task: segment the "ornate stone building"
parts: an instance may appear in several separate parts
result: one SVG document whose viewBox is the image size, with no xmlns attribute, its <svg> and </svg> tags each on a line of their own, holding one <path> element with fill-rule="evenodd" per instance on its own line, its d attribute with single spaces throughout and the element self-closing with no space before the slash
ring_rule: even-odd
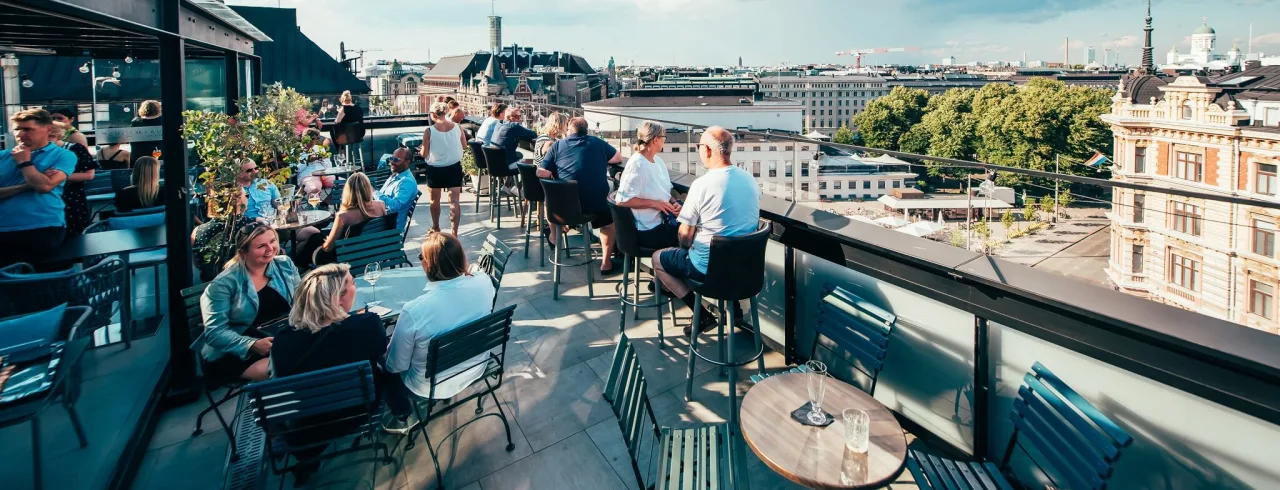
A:
<svg viewBox="0 0 1280 490">
<path fill-rule="evenodd" d="M 1113 180 L 1163 188 L 1276 202 L 1280 208 L 1280 87 L 1280 67 L 1265 67 L 1215 78 L 1184 76 L 1171 81 L 1149 75 L 1124 79 L 1114 99 L 1111 113 L 1101 117 L 1112 126 L 1115 138 Z M 1280 324 L 1280 261 L 1276 242 L 1280 227 L 1280 209 L 1243 205 L 1216 200 L 1115 188 L 1111 214 L 1111 254 L 1107 273 L 1118 290 L 1276 333 Z"/>
</svg>

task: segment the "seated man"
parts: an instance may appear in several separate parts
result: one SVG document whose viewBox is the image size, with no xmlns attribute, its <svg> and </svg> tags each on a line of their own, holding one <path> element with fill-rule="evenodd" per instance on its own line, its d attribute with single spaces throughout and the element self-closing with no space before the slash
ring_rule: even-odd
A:
<svg viewBox="0 0 1280 490">
<path fill-rule="evenodd" d="M 508 167 L 514 172 L 517 168 L 517 164 L 523 161 L 523 156 L 519 151 L 519 143 L 523 141 L 533 142 L 537 137 L 537 133 L 530 129 L 524 127 L 520 122 L 522 118 L 520 108 L 511 107 L 505 110 L 503 121 L 498 123 L 493 131 L 491 145 L 505 150 Z M 501 191 L 508 195 L 518 196 L 518 190 L 513 179 L 508 179 Z"/>
<path fill-rule="evenodd" d="M 554 143 L 545 156 L 537 173 L 538 177 L 575 181 L 578 185 L 580 205 L 583 213 L 596 215 L 591 226 L 601 232 L 602 262 L 600 271 L 604 275 L 610 275 L 619 269 L 612 264 L 612 256 L 614 249 L 614 231 L 611 213 L 608 206 L 608 196 L 610 189 L 607 174 L 609 165 L 621 163 L 621 154 L 603 139 L 588 135 L 588 124 L 585 118 L 577 117 L 570 120 L 570 135 Z M 551 234 L 548 241 L 555 247 L 555 234 Z"/>
<path fill-rule="evenodd" d="M 408 220 L 409 209 L 414 206 L 417 197 L 419 193 L 415 176 L 410 169 L 412 161 L 409 148 L 398 148 L 388 161 L 393 172 L 374 197 L 386 204 L 386 213 L 397 213 L 397 228 L 403 230 Z"/>
<path fill-rule="evenodd" d="M 751 174 L 733 164 L 730 156 L 735 143 L 732 134 L 720 127 L 711 127 L 704 132 L 698 145 L 699 155 L 707 171 L 691 185 L 677 220 L 680 224 L 678 236 L 680 247 L 659 250 L 652 256 L 655 273 L 672 296 L 680 298 L 690 308 L 702 308 L 699 331 L 706 331 L 717 324 L 710 312 L 695 302 L 695 296 L 684 279 L 704 280 L 709 260 L 709 249 L 712 238 L 716 236 L 741 236 L 757 231 L 759 216 L 759 194 L 757 185 Z M 738 304 L 734 302 L 735 317 L 742 318 Z"/>
<path fill-rule="evenodd" d="M 16 113 L 12 118 L 17 145 L 11 149 L 0 151 L 0 215 L 5 216 L 0 221 L 0 266 L 21 262 L 34 262 L 37 257 L 55 250 L 62 245 L 66 231 L 65 209 L 62 194 L 66 180 L 76 167 L 77 157 L 73 152 L 50 143 L 51 115 L 43 109 L 31 109 Z"/>
<path fill-rule="evenodd" d="M 264 178 L 258 177 L 258 166 L 253 160 L 246 158 L 241 161 L 240 170 L 236 180 L 237 184 L 246 190 L 247 204 L 243 217 L 251 219 L 266 218 L 272 215 L 274 211 L 275 201 L 281 197 L 280 191 L 275 184 Z"/>
<path fill-rule="evenodd" d="M 386 371 L 399 374 L 403 383 L 393 383 L 392 390 L 401 390 L 401 395 L 389 394 L 387 402 L 394 419 L 384 423 L 385 431 L 393 433 L 406 433 L 411 425 L 408 420 L 411 413 L 410 394 L 420 398 L 448 399 L 482 377 L 486 366 L 486 352 L 452 366 L 439 366 L 442 370 L 437 377 L 441 382 L 433 388 L 427 375 L 429 345 L 432 338 L 455 330 L 490 313 L 496 292 L 489 277 L 484 274 L 469 274 L 465 250 L 455 235 L 433 230 L 423 240 L 421 250 L 422 266 L 428 280 L 425 293 L 404 305 L 393 332 L 386 358 Z"/>
</svg>

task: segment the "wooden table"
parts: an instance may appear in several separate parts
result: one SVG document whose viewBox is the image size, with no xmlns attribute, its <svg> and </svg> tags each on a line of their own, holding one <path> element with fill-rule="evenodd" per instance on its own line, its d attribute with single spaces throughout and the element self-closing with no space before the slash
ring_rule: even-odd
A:
<svg viewBox="0 0 1280 490">
<path fill-rule="evenodd" d="M 791 418 L 790 413 L 808 401 L 805 373 L 784 373 L 767 378 L 751 388 L 742 401 L 740 417 L 741 432 L 747 444 L 764 463 L 780 475 L 799 484 L 818 489 L 852 489 L 879 488 L 892 482 L 903 471 L 906 455 L 906 440 L 901 428 L 890 411 L 863 391 L 833 378 L 827 378 L 823 409 L 835 416 L 836 422 L 824 428 L 802 425 Z M 847 449 L 844 442 L 844 423 L 840 413 L 847 408 L 861 409 L 869 414 L 871 421 L 869 451 L 860 455 Z"/>
</svg>

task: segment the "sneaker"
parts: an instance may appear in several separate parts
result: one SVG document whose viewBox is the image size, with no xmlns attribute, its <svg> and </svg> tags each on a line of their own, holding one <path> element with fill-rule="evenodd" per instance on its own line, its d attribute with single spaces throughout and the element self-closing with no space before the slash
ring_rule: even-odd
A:
<svg viewBox="0 0 1280 490">
<path fill-rule="evenodd" d="M 382 431 L 389 434 L 395 434 L 400 435 L 407 434 L 414 425 L 411 415 L 402 418 L 389 413 L 384 416 L 382 423 Z"/>
<path fill-rule="evenodd" d="M 517 189 L 513 186 L 509 187 L 502 187 L 500 191 L 503 196 L 508 197 L 519 197 Z"/>
<path fill-rule="evenodd" d="M 712 314 L 704 312 L 705 313 L 701 316 L 699 333 L 703 333 L 718 328 L 718 322 Z M 685 336 L 689 336 L 691 332 L 691 326 L 687 326 L 683 328 L 683 333 Z"/>
</svg>

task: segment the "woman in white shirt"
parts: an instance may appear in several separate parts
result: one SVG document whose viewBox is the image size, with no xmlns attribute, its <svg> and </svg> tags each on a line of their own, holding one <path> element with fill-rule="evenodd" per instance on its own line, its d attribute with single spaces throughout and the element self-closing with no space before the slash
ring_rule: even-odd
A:
<svg viewBox="0 0 1280 490">
<path fill-rule="evenodd" d="M 451 121 L 448 115 L 450 108 L 446 102 L 436 102 L 431 107 L 431 114 L 436 122 L 424 132 L 420 153 L 428 164 L 426 175 L 431 200 L 430 209 L 432 220 L 432 230 L 440 231 L 441 194 L 443 189 L 449 189 L 452 232 L 456 237 L 459 228 L 461 215 L 460 194 L 464 171 L 461 164 L 463 149 L 467 147 L 466 137 L 460 126 Z"/>
<path fill-rule="evenodd" d="M 491 279 L 483 273 L 471 274 L 462 244 L 455 236 L 432 230 L 423 240 L 421 265 L 429 281 L 422 295 L 404 305 L 392 335 L 386 361 L 387 372 L 400 374 L 402 385 L 413 397 L 424 398 L 449 399 L 484 376 L 487 352 L 451 366 L 439 366 L 438 384 L 433 387 L 427 373 L 430 341 L 435 337 L 451 332 L 491 313 L 495 290 Z M 398 417 L 385 425 L 387 432 L 402 433 L 411 425 L 407 419 L 410 411 L 408 406 L 396 406 L 401 400 L 388 396 L 391 411 Z"/>
<path fill-rule="evenodd" d="M 485 146 L 492 145 L 491 139 L 494 131 L 497 125 L 502 122 L 502 115 L 506 112 L 507 104 L 498 102 L 492 105 L 490 109 L 490 116 L 483 121 L 477 133 L 476 138 L 482 141 Z"/>
<path fill-rule="evenodd" d="M 665 128 L 657 122 L 645 121 L 637 128 L 636 142 L 633 147 L 634 151 L 621 175 L 615 198 L 616 205 L 632 209 L 635 218 L 640 246 L 645 248 L 660 249 L 678 246 L 678 227 L 674 222 L 674 217 L 680 213 L 681 204 L 671 196 L 672 186 L 665 162 L 656 155 L 662 149 L 666 139 Z"/>
</svg>

